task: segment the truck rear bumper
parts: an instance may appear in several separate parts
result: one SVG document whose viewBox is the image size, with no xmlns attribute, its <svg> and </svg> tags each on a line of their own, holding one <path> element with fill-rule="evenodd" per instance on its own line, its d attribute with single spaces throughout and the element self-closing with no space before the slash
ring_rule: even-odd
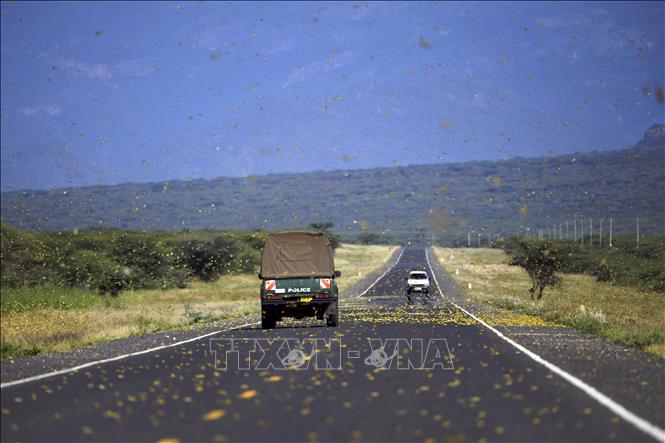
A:
<svg viewBox="0 0 665 443">
<path fill-rule="evenodd" d="M 422 287 L 409 287 L 407 288 L 407 292 L 412 293 L 418 292 L 419 293 L 428 293 L 429 291 L 429 287 L 424 287 L 420 286 Z"/>
<path fill-rule="evenodd" d="M 274 315 L 279 319 L 283 317 L 293 317 L 297 318 L 314 317 L 322 318 L 326 315 L 329 315 L 337 312 L 337 298 L 325 299 L 326 300 L 317 299 L 307 302 L 300 299 L 308 297 L 300 297 L 297 299 L 265 300 L 261 300 L 262 310 L 271 310 Z"/>
</svg>

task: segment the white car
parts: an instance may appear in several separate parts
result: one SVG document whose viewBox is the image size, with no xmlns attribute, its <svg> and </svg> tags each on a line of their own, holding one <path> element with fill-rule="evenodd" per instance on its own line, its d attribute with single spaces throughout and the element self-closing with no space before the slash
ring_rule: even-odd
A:
<svg viewBox="0 0 665 443">
<path fill-rule="evenodd" d="M 411 302 L 411 298 L 414 293 L 424 294 L 427 301 L 429 297 L 429 289 L 430 285 L 428 276 L 425 271 L 411 271 L 407 279 L 407 298 L 409 303 Z"/>
</svg>

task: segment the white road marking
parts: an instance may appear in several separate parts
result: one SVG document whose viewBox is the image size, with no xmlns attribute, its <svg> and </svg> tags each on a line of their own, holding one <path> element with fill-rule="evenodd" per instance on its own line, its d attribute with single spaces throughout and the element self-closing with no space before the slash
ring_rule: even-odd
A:
<svg viewBox="0 0 665 443">
<path fill-rule="evenodd" d="M 404 252 L 404 248 L 402 248 L 398 257 L 394 264 L 390 267 L 380 276 L 367 288 L 360 294 L 356 296 L 352 297 L 350 297 L 351 299 L 356 298 L 362 297 L 364 295 L 377 283 L 389 272 L 398 264 Z"/>
<path fill-rule="evenodd" d="M 189 339 L 140 351 L 125 354 L 105 359 L 93 361 L 69 368 L 50 372 L 13 381 L 0 384 L 0 389 L 22 384 L 51 377 L 77 371 L 89 367 L 110 362 L 121 360 L 127 358 L 181 345 L 217 334 L 242 328 L 248 326 L 256 325 L 261 322 L 254 322 L 245 324 L 228 329 L 220 330 L 209 333 Z"/>
<path fill-rule="evenodd" d="M 527 333 L 523 333 L 508 331 L 506 331 L 506 335 L 507 334 L 511 336 L 545 336 L 568 339 L 575 340 L 595 340 L 598 338 L 593 336 L 589 337 L 580 335 L 573 333 Z"/>
<path fill-rule="evenodd" d="M 555 365 L 506 336 L 498 330 L 455 303 L 449 300 L 450 303 L 494 333 L 499 337 L 535 361 L 566 380 L 576 387 L 583 391 L 598 402 L 640 430 L 661 442 L 665 442 L 665 431 L 657 426 L 638 416 L 593 387 L 578 378 Z M 428 255 L 428 249 L 426 248 L 426 257 L 429 269 L 433 276 L 439 293 L 443 299 L 444 297 L 430 263 Z"/>
</svg>

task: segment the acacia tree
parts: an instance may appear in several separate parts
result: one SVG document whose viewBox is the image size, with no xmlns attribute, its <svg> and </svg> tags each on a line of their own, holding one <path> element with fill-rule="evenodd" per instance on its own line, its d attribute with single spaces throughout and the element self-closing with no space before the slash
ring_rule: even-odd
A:
<svg viewBox="0 0 665 443">
<path fill-rule="evenodd" d="M 320 232 L 327 236 L 334 251 L 340 246 L 341 240 L 339 235 L 333 233 L 330 229 L 334 227 L 334 223 L 330 222 L 311 222 L 310 227 L 315 231 Z"/>
<path fill-rule="evenodd" d="M 545 241 L 518 239 L 513 245 L 511 252 L 512 257 L 511 264 L 522 267 L 530 277 L 532 285 L 529 290 L 532 300 L 536 299 L 540 300 L 543 294 L 543 290 L 548 286 L 554 286 L 560 282 L 560 278 L 555 274 L 563 267 L 565 254 L 554 248 L 551 242 Z"/>
<path fill-rule="evenodd" d="M 371 244 L 375 244 L 379 243 L 382 239 L 380 235 L 376 233 L 370 232 L 366 232 L 361 234 L 357 236 L 359 243 L 367 245 Z"/>
<path fill-rule="evenodd" d="M 334 227 L 334 223 L 330 222 L 312 222 L 311 224 L 310 222 L 310 227 L 314 230 L 320 232 L 329 232 L 332 227 Z"/>
</svg>

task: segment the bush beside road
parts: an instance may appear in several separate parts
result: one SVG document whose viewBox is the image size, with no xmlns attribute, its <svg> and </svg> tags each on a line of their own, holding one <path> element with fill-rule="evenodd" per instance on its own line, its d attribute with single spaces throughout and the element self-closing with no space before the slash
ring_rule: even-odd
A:
<svg viewBox="0 0 665 443">
<path fill-rule="evenodd" d="M 525 246 L 532 245 L 539 245 L 544 246 L 555 260 L 560 263 L 561 272 L 572 274 L 580 273 L 595 276 L 598 281 L 604 281 L 651 291 L 665 292 L 665 237 L 657 236 L 641 236 L 639 244 L 634 237 L 623 235 L 614 238 L 612 246 L 608 247 L 606 237 L 604 245 L 600 246 L 597 236 L 591 246 L 589 237 L 584 238 L 586 243 L 582 244 L 577 242 L 557 240 L 546 240 L 530 238 L 517 238 L 513 237 L 501 240 L 494 245 L 504 250 L 514 259 Z"/>
<path fill-rule="evenodd" d="M 46 284 L 58 287 L 74 287 L 95 290 L 101 294 L 115 296 L 126 290 L 184 288 L 191 280 L 213 281 L 223 275 L 258 272 L 261 249 L 267 233 L 259 231 L 219 231 L 213 230 L 166 232 L 147 232 L 114 230 L 98 230 L 47 232 L 25 232 L 2 223 L 0 227 L 2 273 L 0 283 L 3 288 L 33 287 Z"/>
<path fill-rule="evenodd" d="M 547 321 L 576 328 L 582 331 L 604 337 L 625 346 L 638 347 L 661 356 L 665 357 L 665 317 L 663 293 L 598 281 L 594 276 L 578 274 L 560 274 L 562 283 L 552 288 L 548 288 L 540 301 L 532 302 L 529 294 L 530 280 L 525 271 L 516 266 L 511 266 L 509 257 L 503 250 L 478 248 L 448 248 L 434 247 L 436 257 L 470 298 L 502 310 L 540 317 Z"/>
</svg>

